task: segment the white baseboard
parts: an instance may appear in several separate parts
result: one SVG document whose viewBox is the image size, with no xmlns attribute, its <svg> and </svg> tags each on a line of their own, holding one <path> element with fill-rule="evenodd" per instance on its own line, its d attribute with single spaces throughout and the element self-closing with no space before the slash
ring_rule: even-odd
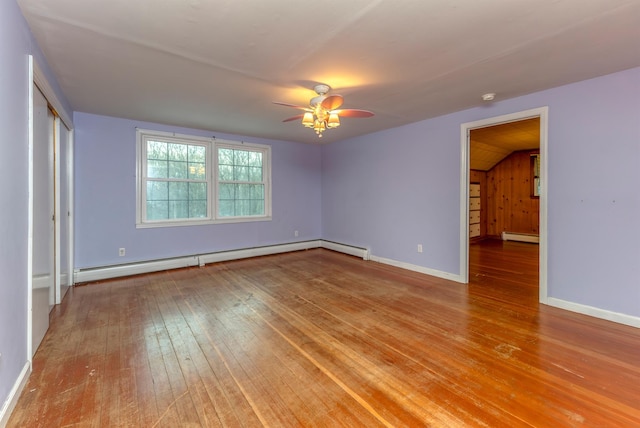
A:
<svg viewBox="0 0 640 428">
<path fill-rule="evenodd" d="M 523 233 L 519 233 L 509 232 L 503 231 L 501 235 L 502 240 L 507 241 L 513 241 L 533 243 L 539 243 L 540 239 L 539 240 L 539 235 Z"/>
<path fill-rule="evenodd" d="M 74 283 L 79 283 L 95 281 L 113 278 L 194 266 L 201 266 L 210 263 L 253 257 L 317 248 L 321 246 L 321 240 L 312 240 L 303 242 L 227 251 L 169 259 L 135 263 L 82 270 L 76 270 L 74 273 Z"/>
<path fill-rule="evenodd" d="M 633 316 L 614 312 L 590 306 L 567 301 L 551 297 L 548 297 L 546 303 L 547 305 L 574 312 L 579 313 L 606 320 L 634 327 L 640 328 L 640 317 Z"/>
<path fill-rule="evenodd" d="M 464 282 L 463 278 L 459 275 L 452 274 L 447 272 L 441 271 L 407 263 L 381 257 L 370 255 L 370 260 L 376 262 L 386 264 L 397 267 L 421 273 L 436 277 L 453 281 L 461 283 L 465 283 Z"/>
<path fill-rule="evenodd" d="M 321 240 L 321 247 L 327 249 L 351 255 L 362 258 L 364 260 L 370 260 L 370 254 L 368 249 L 342 244 L 330 241 Z"/>
<path fill-rule="evenodd" d="M 305 250 L 320 247 L 320 241 L 316 240 L 296 243 L 284 244 L 262 247 L 212 253 L 199 256 L 200 265 L 224 261 L 234 260 L 289 252 Z"/>
<path fill-rule="evenodd" d="M 60 281 L 61 287 L 64 287 L 69 286 L 69 280 L 70 278 L 68 274 L 66 273 L 61 273 L 60 276 Z"/>
<path fill-rule="evenodd" d="M 76 270 L 74 273 L 74 283 L 80 283 L 133 275 L 186 267 L 199 265 L 198 256 L 190 256 L 178 258 L 128 264 L 95 268 L 84 270 Z"/>
<path fill-rule="evenodd" d="M 12 388 L 0 411 L 0 428 L 6 427 L 9 419 L 25 386 L 31 371 L 31 367 L 28 361 L 27 361 L 24 366 Z"/>
<path fill-rule="evenodd" d="M 37 275 L 33 276 L 32 281 L 32 288 L 34 289 L 49 288 L 50 284 L 52 284 L 52 280 L 51 275 L 47 274 L 45 275 Z"/>
<path fill-rule="evenodd" d="M 353 246 L 324 240 L 314 240 L 310 241 L 220 252 L 170 259 L 136 263 L 74 271 L 74 283 L 80 283 L 160 271 L 193 266 L 202 266 L 206 264 L 225 261 L 317 248 L 323 248 L 362 258 L 364 260 L 369 260 L 458 282 L 463 282 L 460 276 L 432 269 L 380 257 L 373 256 L 368 249 Z"/>
</svg>

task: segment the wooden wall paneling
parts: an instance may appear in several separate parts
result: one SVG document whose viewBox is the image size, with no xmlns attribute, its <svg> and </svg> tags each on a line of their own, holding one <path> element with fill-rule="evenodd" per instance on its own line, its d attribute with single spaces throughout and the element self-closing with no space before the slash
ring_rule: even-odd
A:
<svg viewBox="0 0 640 428">
<path fill-rule="evenodd" d="M 535 234 L 539 234 L 539 198 L 531 196 L 531 171 L 530 154 L 535 151 L 521 151 L 513 153 L 487 172 L 487 235 L 498 236 L 504 231 Z"/>
</svg>

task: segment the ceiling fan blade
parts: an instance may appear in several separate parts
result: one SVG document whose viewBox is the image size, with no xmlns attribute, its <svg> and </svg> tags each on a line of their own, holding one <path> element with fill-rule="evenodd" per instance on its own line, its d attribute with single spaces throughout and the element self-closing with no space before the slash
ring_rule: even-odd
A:
<svg viewBox="0 0 640 428">
<path fill-rule="evenodd" d="M 336 113 L 341 117 L 365 118 L 374 116 L 374 113 L 370 111 L 358 109 L 345 109 L 341 110 L 336 110 L 331 113 Z"/>
<path fill-rule="evenodd" d="M 283 122 L 287 122 L 297 120 L 301 120 L 303 118 L 304 114 L 300 114 L 283 120 Z"/>
<path fill-rule="evenodd" d="M 282 102 L 273 101 L 274 104 L 290 107 L 291 107 L 307 111 L 312 111 L 307 107 L 305 107 L 291 104 Z"/>
<path fill-rule="evenodd" d="M 324 109 L 329 110 L 333 110 L 338 108 L 342 105 L 344 101 L 342 96 L 340 95 L 332 95 L 327 97 L 322 101 L 321 105 Z"/>
</svg>

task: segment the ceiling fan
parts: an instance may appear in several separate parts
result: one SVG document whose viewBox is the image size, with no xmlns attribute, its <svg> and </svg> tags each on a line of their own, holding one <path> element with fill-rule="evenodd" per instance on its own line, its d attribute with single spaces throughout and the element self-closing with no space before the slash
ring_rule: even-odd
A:
<svg viewBox="0 0 640 428">
<path fill-rule="evenodd" d="M 281 102 L 273 102 L 276 104 L 299 109 L 304 110 L 304 113 L 282 120 L 286 122 L 302 119 L 303 126 L 314 129 L 318 137 L 322 137 L 322 133 L 327 129 L 337 128 L 340 124 L 340 117 L 345 117 L 364 118 L 373 116 L 375 114 L 367 110 L 353 109 L 339 109 L 345 101 L 341 95 L 326 95 L 331 88 L 325 84 L 318 84 L 313 88 L 317 95 L 311 99 L 309 107 L 299 106 Z"/>
</svg>

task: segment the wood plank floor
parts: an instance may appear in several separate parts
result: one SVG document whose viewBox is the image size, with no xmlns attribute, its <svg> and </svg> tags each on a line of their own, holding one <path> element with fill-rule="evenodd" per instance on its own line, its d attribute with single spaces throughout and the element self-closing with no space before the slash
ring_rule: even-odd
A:
<svg viewBox="0 0 640 428">
<path fill-rule="evenodd" d="M 491 242 L 470 248 L 471 284 L 463 285 L 320 249 L 223 263 L 114 280 L 74 288 L 52 315 L 51 327 L 35 357 L 32 374 L 9 421 L 9 427 L 250 427 L 259 426 L 376 427 L 464 426 L 493 427 L 640 427 L 640 330 L 537 304 L 537 245 Z"/>
</svg>

